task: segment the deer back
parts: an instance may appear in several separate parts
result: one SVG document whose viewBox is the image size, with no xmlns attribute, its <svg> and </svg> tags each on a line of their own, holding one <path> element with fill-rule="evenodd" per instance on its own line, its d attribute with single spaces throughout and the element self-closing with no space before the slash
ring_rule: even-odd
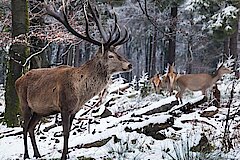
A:
<svg viewBox="0 0 240 160">
<path fill-rule="evenodd" d="M 60 110 L 59 106 L 58 108 L 59 92 L 59 86 L 64 80 L 68 81 L 68 76 L 66 75 L 66 71 L 72 69 L 72 67 L 66 66 L 61 66 L 61 67 L 42 69 L 34 69 L 28 72 L 17 80 L 16 83 L 16 88 L 20 101 L 20 108 L 24 109 L 24 107 L 29 107 L 35 112 L 41 115 L 49 115 L 53 113 L 61 111 Z"/>
<path fill-rule="evenodd" d="M 179 76 L 179 77 L 176 82 L 177 82 L 177 85 L 181 88 L 187 88 L 193 91 L 198 91 L 202 89 L 203 88 L 207 88 L 211 86 L 212 76 L 208 74 L 185 74 L 187 75 L 183 75 Z"/>
<path fill-rule="evenodd" d="M 189 74 L 180 76 L 177 80 L 178 87 L 179 86 L 183 88 L 187 88 L 193 91 L 197 91 L 209 88 L 210 87 L 214 84 L 225 74 L 227 74 L 233 72 L 229 69 L 221 65 L 214 75 L 206 74 L 205 73 L 199 74 Z"/>
</svg>

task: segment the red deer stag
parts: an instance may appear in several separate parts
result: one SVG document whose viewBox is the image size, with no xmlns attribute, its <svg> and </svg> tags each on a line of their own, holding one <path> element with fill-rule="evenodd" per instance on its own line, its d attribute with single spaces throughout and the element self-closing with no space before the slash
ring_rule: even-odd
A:
<svg viewBox="0 0 240 160">
<path fill-rule="evenodd" d="M 228 74 L 232 72 L 231 70 L 221 65 L 218 69 L 214 75 L 206 74 L 205 73 L 199 74 L 188 74 L 180 76 L 179 77 L 176 82 L 179 89 L 179 91 L 176 95 L 176 98 L 181 100 L 180 101 L 182 104 L 182 96 L 186 89 L 188 89 L 192 91 L 202 91 L 202 95 L 206 95 L 206 90 L 209 88 L 219 80 L 224 74 Z"/>
<path fill-rule="evenodd" d="M 81 66 L 77 67 L 62 66 L 54 68 L 42 69 L 35 69 L 31 70 L 17 80 L 15 84 L 20 103 L 20 107 L 22 112 L 23 120 L 24 150 L 24 159 L 29 158 L 27 143 L 27 134 L 29 133 L 34 152 L 34 157 L 41 157 L 36 144 L 34 133 L 34 129 L 36 125 L 42 117 L 58 113 L 61 113 L 62 120 L 64 141 L 61 159 L 66 159 L 68 152 L 68 143 L 69 133 L 74 116 L 82 107 L 85 103 L 104 89 L 108 82 L 112 74 L 120 72 L 126 72 L 132 70 L 132 65 L 123 57 L 117 53 L 116 49 L 121 45 L 127 42 L 129 38 L 129 35 L 125 27 L 122 35 L 115 16 L 115 24 L 112 30 L 107 35 L 105 30 L 102 26 L 98 16 L 97 9 L 93 10 L 89 2 L 87 7 L 90 9 L 90 16 L 96 24 L 104 42 L 102 42 L 92 38 L 89 32 L 88 16 L 86 12 L 86 6 L 83 7 L 86 25 L 86 33 L 84 34 L 79 33 L 72 28 L 69 23 L 66 14 L 65 10 L 57 11 L 52 7 L 46 6 L 47 13 L 63 24 L 69 32 L 78 37 L 95 45 L 100 46 L 94 57 Z"/>
</svg>

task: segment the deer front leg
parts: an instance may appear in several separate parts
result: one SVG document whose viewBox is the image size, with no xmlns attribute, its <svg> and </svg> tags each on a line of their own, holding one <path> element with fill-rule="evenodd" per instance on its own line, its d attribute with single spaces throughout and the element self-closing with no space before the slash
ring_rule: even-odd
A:
<svg viewBox="0 0 240 160">
<path fill-rule="evenodd" d="M 68 149 L 68 144 L 70 124 L 70 116 L 68 112 L 66 111 L 62 111 L 61 115 L 62 117 L 63 132 L 64 140 L 63 150 L 61 160 L 65 160 L 67 159 Z"/>
</svg>

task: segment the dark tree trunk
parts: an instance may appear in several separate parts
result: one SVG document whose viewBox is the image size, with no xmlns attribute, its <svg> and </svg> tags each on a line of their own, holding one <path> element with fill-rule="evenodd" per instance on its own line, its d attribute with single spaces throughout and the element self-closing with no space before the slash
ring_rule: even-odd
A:
<svg viewBox="0 0 240 160">
<path fill-rule="evenodd" d="M 73 60 L 74 54 L 74 46 L 71 46 L 69 50 L 68 51 L 67 63 L 68 64 L 66 65 L 73 66 L 73 62 L 72 64 Z"/>
<path fill-rule="evenodd" d="M 63 51 L 63 46 L 61 42 L 58 46 L 58 49 L 56 55 L 56 64 L 63 64 L 63 57 L 61 55 Z"/>
<path fill-rule="evenodd" d="M 85 51 L 84 58 L 84 62 L 90 59 L 91 47 L 92 46 L 88 43 L 85 43 Z"/>
<path fill-rule="evenodd" d="M 15 82 L 17 78 L 21 76 L 21 74 L 24 69 L 21 65 L 18 64 L 14 61 L 25 62 L 26 57 L 29 55 L 29 49 L 26 44 L 27 43 L 22 42 L 22 43 L 18 42 L 11 45 L 9 56 L 10 57 L 12 58 L 8 61 L 7 68 L 8 70 L 6 79 L 5 98 L 6 104 L 5 113 L 4 117 L 7 124 L 7 126 L 18 126 L 19 124 L 17 116 L 19 113 L 18 100 L 15 88 Z M 28 1 L 26 0 L 13 0 L 11 1 L 12 13 L 12 37 L 16 37 L 20 35 L 21 35 L 23 38 L 28 31 L 29 27 L 28 4 Z M 28 38 L 24 38 L 22 39 L 26 39 Z"/>
<path fill-rule="evenodd" d="M 80 45 L 79 44 L 75 46 L 75 57 L 74 60 L 75 58 L 74 65 L 74 66 L 78 67 L 80 64 Z"/>
<path fill-rule="evenodd" d="M 150 77 L 152 76 L 151 72 L 152 74 L 151 68 L 152 70 L 151 64 L 152 66 L 152 61 L 153 47 L 153 37 L 152 32 L 149 39 L 150 40 L 149 45 L 149 52 L 148 61 L 149 59 L 148 64 L 148 68 L 147 72 L 149 73 Z"/>
<path fill-rule="evenodd" d="M 173 6 L 172 8 L 171 6 L 171 25 L 169 29 L 170 30 L 169 33 L 170 38 L 169 36 L 168 52 L 167 59 L 167 63 L 172 64 L 174 61 L 175 63 L 175 57 L 176 41 L 176 35 L 177 19 L 177 6 Z"/>
<path fill-rule="evenodd" d="M 149 45 L 150 41 L 149 43 L 150 36 L 147 34 L 144 35 L 144 39 L 145 53 L 145 72 L 149 72 L 149 66 L 148 68 L 149 64 Z M 147 25 L 145 22 L 145 31 L 143 32 L 148 33 Z"/>
<path fill-rule="evenodd" d="M 154 25 L 153 38 L 152 47 L 151 62 L 151 69 L 150 76 L 154 76 L 152 75 L 156 74 L 156 59 L 157 45 L 157 29 Z"/>
<path fill-rule="evenodd" d="M 238 40 L 238 20 L 235 24 L 234 29 L 235 27 L 235 32 L 231 35 L 229 45 L 230 51 L 230 55 L 232 55 L 232 56 L 235 60 L 235 65 L 234 63 L 235 68 L 234 66 L 236 72 L 235 72 L 237 77 L 238 73 L 237 69 L 238 65 L 237 67 L 238 63 L 237 65 L 238 59 L 238 51 L 237 46 L 238 48 L 237 44 Z M 239 18 L 238 19 L 239 21 Z"/>
<path fill-rule="evenodd" d="M 230 52 L 229 54 L 229 37 L 227 37 L 225 38 L 223 44 L 224 42 L 224 60 L 226 60 L 226 57 L 229 56 Z"/>
</svg>

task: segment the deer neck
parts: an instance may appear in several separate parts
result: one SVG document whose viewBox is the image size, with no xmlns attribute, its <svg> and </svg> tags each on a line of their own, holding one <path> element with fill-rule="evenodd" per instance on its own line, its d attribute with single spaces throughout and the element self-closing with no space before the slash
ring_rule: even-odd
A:
<svg viewBox="0 0 240 160">
<path fill-rule="evenodd" d="M 80 71 L 83 70 L 83 72 L 87 77 L 91 77 L 96 80 L 101 82 L 108 81 L 111 75 L 108 73 L 107 68 L 107 67 L 102 59 L 96 56 L 97 57 L 95 57 L 87 62 L 81 67 L 79 69 Z"/>
<path fill-rule="evenodd" d="M 212 76 L 212 84 L 215 84 L 220 78 L 221 80 L 222 75 L 218 72 Z"/>
</svg>

